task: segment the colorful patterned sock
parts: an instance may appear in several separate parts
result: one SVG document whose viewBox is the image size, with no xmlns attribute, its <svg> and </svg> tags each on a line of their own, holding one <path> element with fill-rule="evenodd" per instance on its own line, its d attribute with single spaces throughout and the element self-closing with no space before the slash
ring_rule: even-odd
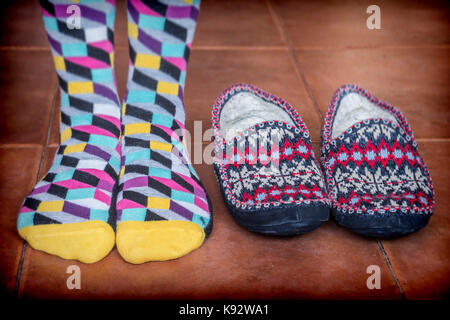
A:
<svg viewBox="0 0 450 320">
<path fill-rule="evenodd" d="M 78 9 L 68 8 L 75 3 L 65 0 L 56 1 L 40 0 L 44 23 L 48 36 L 61 90 L 60 145 L 50 170 L 25 200 L 20 212 L 17 225 L 20 234 L 33 248 L 68 259 L 75 259 L 87 263 L 95 262 L 107 255 L 114 245 L 114 228 L 115 218 L 114 209 L 109 206 L 115 203 L 113 192 L 120 168 L 120 104 L 117 93 L 113 68 L 113 27 L 115 15 L 114 0 L 102 1 L 80 1 L 76 6 L 81 10 L 80 29 L 68 24 L 67 17 Z"/>
<path fill-rule="evenodd" d="M 123 152 L 117 208 L 117 236 L 116 241 L 119 252 L 126 261 L 133 263 L 139 263 L 172 259 L 182 256 L 199 247 L 212 229 L 211 208 L 206 193 L 194 169 L 188 160 L 187 152 L 183 143 L 185 116 L 183 92 L 187 64 L 199 9 L 199 1 L 164 1 L 128 0 L 128 24 L 130 59 L 130 66 L 126 97 L 122 109 L 122 148 Z"/>
</svg>

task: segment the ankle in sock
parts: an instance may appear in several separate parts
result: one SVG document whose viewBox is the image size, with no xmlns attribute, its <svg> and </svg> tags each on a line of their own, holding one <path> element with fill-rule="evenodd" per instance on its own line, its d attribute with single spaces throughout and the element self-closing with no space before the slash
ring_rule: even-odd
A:
<svg viewBox="0 0 450 320">
<path fill-rule="evenodd" d="M 49 172 L 35 187 L 24 202 L 20 212 L 17 225 L 19 233 L 33 248 L 67 259 L 74 259 L 87 263 L 93 263 L 105 257 L 114 246 L 115 202 L 114 189 L 120 168 L 120 110 L 113 69 L 113 29 L 115 10 L 114 1 L 100 1 L 78 4 L 81 14 L 81 29 L 69 29 L 66 23 L 68 15 L 67 8 L 75 3 L 68 1 L 54 1 L 40 0 L 44 23 L 47 32 L 61 90 L 60 145 Z"/>
<path fill-rule="evenodd" d="M 183 97 L 184 79 L 199 8 L 199 1 L 195 1 L 192 5 L 182 1 L 161 1 L 143 2 L 139 0 L 129 0 L 128 5 L 128 27 L 130 51 L 130 66 L 126 97 L 122 107 L 122 120 L 123 132 L 122 145 L 123 155 L 117 207 L 117 232 L 116 241 L 119 252 L 124 259 L 131 263 L 139 263 L 172 259 L 180 257 L 199 247 L 212 229 L 211 205 L 197 174 L 188 160 L 187 152 L 183 143 L 185 112 Z"/>
</svg>

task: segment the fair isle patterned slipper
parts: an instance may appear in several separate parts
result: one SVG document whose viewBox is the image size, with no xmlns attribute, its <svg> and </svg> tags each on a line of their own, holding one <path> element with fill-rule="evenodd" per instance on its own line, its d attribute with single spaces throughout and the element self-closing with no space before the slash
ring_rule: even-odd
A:
<svg viewBox="0 0 450 320">
<path fill-rule="evenodd" d="M 215 138 L 215 150 L 214 167 L 225 203 L 238 223 L 251 231 L 273 235 L 290 235 L 301 234 L 316 228 L 328 219 L 331 207 L 326 191 L 324 179 L 313 153 L 309 132 L 296 110 L 284 100 L 248 84 L 237 84 L 224 91 L 217 99 L 212 111 L 212 122 Z"/>
<path fill-rule="evenodd" d="M 435 201 L 432 181 L 423 159 L 419 154 L 413 133 L 405 116 L 396 108 L 388 103 L 380 101 L 365 90 L 355 85 L 346 85 L 337 90 L 330 103 L 322 133 L 321 159 L 325 174 L 329 195 L 332 201 L 334 219 L 340 225 L 362 235 L 376 237 L 392 237 L 404 235 L 414 232 L 426 226 L 433 212 Z"/>
</svg>

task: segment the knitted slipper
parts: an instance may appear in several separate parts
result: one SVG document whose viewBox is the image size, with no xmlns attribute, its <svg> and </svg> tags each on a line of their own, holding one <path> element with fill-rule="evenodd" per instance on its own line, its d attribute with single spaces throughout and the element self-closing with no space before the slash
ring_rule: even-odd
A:
<svg viewBox="0 0 450 320">
<path fill-rule="evenodd" d="M 330 103 L 322 133 L 321 159 L 325 174 L 329 195 L 332 201 L 334 218 L 339 225 L 359 234 L 376 237 L 394 237 L 415 232 L 426 225 L 434 209 L 434 193 L 431 178 L 424 162 L 418 152 L 416 141 L 406 118 L 398 109 L 388 103 L 380 101 L 362 88 L 352 85 L 346 85 L 337 90 Z"/>
<path fill-rule="evenodd" d="M 275 235 L 286 235 L 301 234 L 316 228 L 328 219 L 331 206 L 326 193 L 325 184 L 320 168 L 314 157 L 309 132 L 301 118 L 292 106 L 280 98 L 247 84 L 238 84 L 224 91 L 217 99 L 212 112 L 212 124 L 215 136 L 215 150 L 214 167 L 225 203 L 238 223 L 251 231 Z"/>
</svg>

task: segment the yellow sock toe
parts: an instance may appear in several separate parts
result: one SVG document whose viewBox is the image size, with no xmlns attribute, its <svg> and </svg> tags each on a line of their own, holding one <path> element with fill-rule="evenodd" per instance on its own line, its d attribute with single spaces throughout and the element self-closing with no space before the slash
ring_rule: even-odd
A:
<svg viewBox="0 0 450 320">
<path fill-rule="evenodd" d="M 84 263 L 93 263 L 102 259 L 110 252 L 114 245 L 115 236 L 112 227 L 105 222 L 96 220 L 74 223 L 37 225 L 25 227 L 19 230 L 19 234 L 29 243 L 32 248 L 46 252 L 50 254 L 58 256 L 64 259 L 69 259 L 78 260 Z"/>
<path fill-rule="evenodd" d="M 149 261 L 163 261 L 178 258 L 185 255 L 201 246 L 205 238 L 205 234 L 203 228 L 195 223 L 187 221 L 164 220 L 162 221 L 124 221 L 119 223 L 117 227 L 116 245 L 121 256 L 128 262 L 135 264 L 143 263 Z"/>
</svg>

